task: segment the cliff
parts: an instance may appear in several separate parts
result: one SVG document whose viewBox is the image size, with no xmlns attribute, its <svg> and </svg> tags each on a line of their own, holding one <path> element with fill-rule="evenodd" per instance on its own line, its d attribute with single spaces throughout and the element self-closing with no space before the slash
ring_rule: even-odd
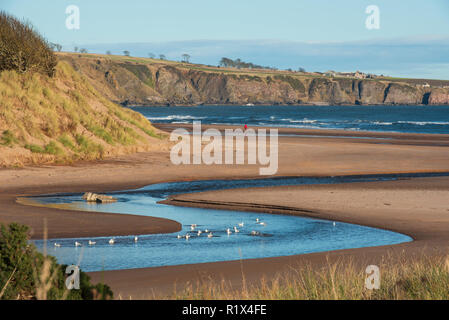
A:
<svg viewBox="0 0 449 320">
<path fill-rule="evenodd" d="M 425 87 L 422 82 L 411 79 L 364 79 L 336 78 L 283 71 L 230 69 L 149 59 L 85 54 L 59 54 L 59 59 L 66 61 L 87 78 L 93 87 L 111 100 L 119 103 L 133 105 L 175 105 L 226 104 L 242 105 L 246 104 L 285 105 L 307 104 L 322 105 L 414 105 L 423 104 L 428 105 L 449 104 L 449 88 Z"/>
</svg>

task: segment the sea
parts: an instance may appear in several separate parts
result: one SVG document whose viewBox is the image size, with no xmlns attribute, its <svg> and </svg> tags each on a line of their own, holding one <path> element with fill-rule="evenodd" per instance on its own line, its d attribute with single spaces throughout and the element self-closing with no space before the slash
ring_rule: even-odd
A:
<svg viewBox="0 0 449 320">
<path fill-rule="evenodd" d="M 352 131 L 403 132 L 408 133 L 449 134 L 449 106 L 319 106 L 235 106 L 224 105 L 218 106 L 170 107 L 130 107 L 134 110 L 142 114 L 153 123 L 187 124 L 197 120 L 204 124 L 239 125 L 274 127 L 317 129 L 340 129 Z"/>
</svg>

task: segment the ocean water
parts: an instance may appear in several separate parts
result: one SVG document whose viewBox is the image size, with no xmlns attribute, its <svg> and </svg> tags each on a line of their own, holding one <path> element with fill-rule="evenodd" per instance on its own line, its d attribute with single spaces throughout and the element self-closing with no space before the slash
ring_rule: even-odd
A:
<svg viewBox="0 0 449 320">
<path fill-rule="evenodd" d="M 109 245 L 110 237 L 83 239 L 50 239 L 46 244 L 41 240 L 33 241 L 40 251 L 46 245 L 50 254 L 56 257 L 61 264 L 79 264 L 84 271 L 115 270 L 245 259 L 284 256 L 343 249 L 396 244 L 411 241 L 410 237 L 395 232 L 351 224 L 285 215 L 179 207 L 157 203 L 171 195 L 223 189 L 253 187 L 316 184 L 348 183 L 366 181 L 390 180 L 419 176 L 426 176 L 426 174 L 400 175 L 381 175 L 338 177 L 298 177 L 227 181 L 223 180 L 165 183 L 151 185 L 140 189 L 109 193 L 119 200 L 115 203 L 99 205 L 86 203 L 82 199 L 82 194 L 66 194 L 35 197 L 33 199 L 42 203 L 68 203 L 81 210 L 151 216 L 176 220 L 183 225 L 182 231 L 177 233 L 139 236 L 138 243 L 134 242 L 134 235 L 115 237 L 115 244 Z M 228 235 L 226 229 L 237 227 L 240 232 Z M 189 240 L 176 238 L 178 234 L 183 236 L 187 234 L 192 235 Z M 206 229 L 213 233 L 213 238 L 208 238 L 205 233 Z M 88 245 L 89 239 L 97 243 L 93 246 Z M 75 241 L 82 243 L 82 247 L 75 247 Z M 256 219 L 265 222 L 265 226 L 258 224 Z M 197 225 L 194 231 L 190 230 L 193 223 Z M 436 175 L 449 175 L 449 173 L 440 173 Z M 198 236 L 198 230 L 203 230 L 202 234 Z M 55 242 L 62 246 L 55 247 Z M 252 235 L 253 230 L 259 234 Z M 244 227 L 238 226 L 243 222 Z"/>
<path fill-rule="evenodd" d="M 151 121 L 157 123 L 178 123 L 182 124 L 200 121 L 204 124 L 216 124 L 262 126 L 268 126 L 315 129 L 338 129 L 364 131 L 426 133 L 449 134 L 449 106 L 256 106 L 252 107 L 244 106 L 199 106 L 195 107 L 132 107 L 132 109 L 141 113 Z"/>
</svg>

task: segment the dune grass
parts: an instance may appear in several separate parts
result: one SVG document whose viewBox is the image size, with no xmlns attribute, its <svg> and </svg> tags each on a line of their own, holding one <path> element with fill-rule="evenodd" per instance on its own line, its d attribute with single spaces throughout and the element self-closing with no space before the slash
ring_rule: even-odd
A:
<svg viewBox="0 0 449 320">
<path fill-rule="evenodd" d="M 156 299 L 201 300 L 352 300 L 449 300 L 449 257 L 443 258 L 422 258 L 412 262 L 408 259 L 400 259 L 401 261 L 388 256 L 379 265 L 381 275 L 380 290 L 368 290 L 365 286 L 366 273 L 365 268 L 357 267 L 353 262 L 345 262 L 329 263 L 325 268 L 315 269 L 311 266 L 295 267 L 272 280 L 261 279 L 259 285 L 248 286 L 242 272 L 243 285 L 236 288 L 226 281 L 206 280 L 200 283 L 190 284 L 184 289 L 180 291 L 175 290 L 173 294 L 167 297 L 151 297 Z"/>
<path fill-rule="evenodd" d="M 0 147 L 27 149 L 31 154 L 40 155 L 37 159 L 53 162 L 59 162 L 82 159 L 99 159 L 118 150 L 123 151 L 132 147 L 148 145 L 151 138 L 162 138 L 155 131 L 148 120 L 138 113 L 115 104 L 105 98 L 94 89 L 83 76 L 79 74 L 68 64 L 60 61 L 56 68 L 55 76 L 51 78 L 41 74 L 19 74 L 14 70 L 0 72 L 0 124 L 3 130 L 0 134 Z M 24 162 L 33 158 L 33 156 L 22 152 L 22 157 Z"/>
</svg>

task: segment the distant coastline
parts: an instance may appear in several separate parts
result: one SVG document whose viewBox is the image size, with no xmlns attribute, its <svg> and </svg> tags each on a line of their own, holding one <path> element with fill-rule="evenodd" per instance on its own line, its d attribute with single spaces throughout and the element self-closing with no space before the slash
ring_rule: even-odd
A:
<svg viewBox="0 0 449 320">
<path fill-rule="evenodd" d="M 110 100 L 128 106 L 184 106 L 207 105 L 296 105 L 300 106 L 317 105 L 337 105 L 341 106 L 362 105 L 449 105 L 449 81 L 443 80 L 407 79 L 384 77 L 366 78 L 313 73 L 264 69 L 244 69 L 209 66 L 155 59 L 108 55 L 59 53 L 58 58 L 69 63 L 80 73 L 86 76 L 92 86 Z"/>
</svg>

